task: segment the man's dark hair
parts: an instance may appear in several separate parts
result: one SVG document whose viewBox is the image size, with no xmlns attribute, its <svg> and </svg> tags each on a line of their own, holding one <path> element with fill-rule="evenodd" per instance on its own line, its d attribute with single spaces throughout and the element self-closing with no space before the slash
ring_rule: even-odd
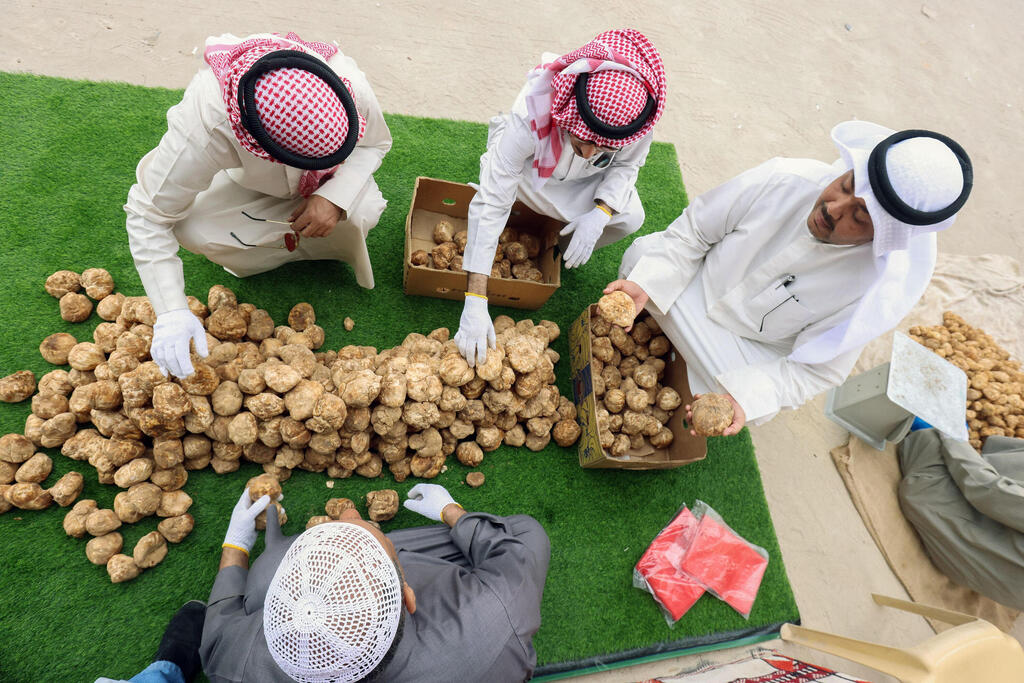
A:
<svg viewBox="0 0 1024 683">
<path fill-rule="evenodd" d="M 406 617 L 406 610 L 400 602 L 400 620 L 395 635 L 391 644 L 383 659 L 378 664 L 378 665 L 361 680 L 364 683 L 374 683 L 385 680 L 383 677 L 384 671 L 393 658 L 403 634 Z M 400 580 L 400 593 L 404 593 L 405 583 L 402 571 L 397 561 L 393 559 L 393 563 Z"/>
</svg>

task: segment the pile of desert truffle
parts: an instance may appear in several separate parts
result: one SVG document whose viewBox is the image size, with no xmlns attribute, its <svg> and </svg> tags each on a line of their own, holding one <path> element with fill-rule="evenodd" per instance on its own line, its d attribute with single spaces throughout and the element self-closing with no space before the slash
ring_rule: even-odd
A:
<svg viewBox="0 0 1024 683">
<path fill-rule="evenodd" d="M 649 316 L 634 320 L 636 313 L 632 299 L 622 291 L 601 298 L 590 320 L 593 389 L 597 404 L 597 415 L 600 445 L 616 457 L 623 457 L 633 451 L 650 453 L 668 446 L 673 442 L 673 433 L 666 425 L 674 410 L 680 406 L 681 398 L 674 389 L 660 384 L 667 362 L 662 358 L 670 352 L 671 345 L 654 319 Z M 628 333 L 624 330 L 632 323 L 632 329 Z"/>
<path fill-rule="evenodd" d="M 382 521 L 390 520 L 397 514 L 399 506 L 399 495 L 395 489 L 382 489 L 381 490 L 371 491 L 366 494 L 366 502 L 370 522 L 375 524 Z M 356 508 L 355 503 L 347 498 L 331 498 L 326 502 L 325 509 L 326 515 L 313 516 L 307 521 L 306 528 L 340 519 L 342 514 L 347 510 Z"/>
<path fill-rule="evenodd" d="M 70 535 L 107 536 L 119 526 L 155 514 L 172 518 L 163 537 L 175 543 L 191 530 L 192 518 L 185 514 L 191 500 L 182 490 L 191 471 L 210 467 L 219 474 L 236 471 L 242 459 L 256 463 L 281 482 L 296 468 L 325 473 L 333 478 L 380 476 L 385 465 L 399 483 L 409 476 L 432 478 L 441 473 L 449 454 L 471 468 L 502 444 L 539 451 L 553 439 L 562 447 L 574 444 L 579 435 L 574 405 L 554 387 L 557 354 L 548 344 L 560 335 L 556 323 L 496 317 L 497 345 L 475 369 L 468 366 L 444 327 L 425 335 L 410 333 L 400 346 L 380 351 L 369 346 L 346 346 L 337 351 L 316 352 L 325 341 L 311 305 L 302 302 L 291 309 L 286 325 L 276 326 L 267 311 L 239 302 L 232 291 L 218 284 L 210 289 L 206 303 L 188 296 L 189 308 L 206 326 L 209 357 L 192 356 L 195 373 L 183 380 L 165 376 L 148 356 L 156 315 L 147 298 L 113 294 L 110 275 L 90 268 L 88 282 L 106 281 L 103 289 L 85 292 L 102 297 L 96 307 L 102 321 L 88 342 L 64 332 L 48 336 L 39 351 L 50 364 L 71 366 L 46 373 L 38 382 L 29 370 L 0 379 L 0 401 L 33 400 L 23 433 L 0 438 L 0 505 L 29 509 L 71 504 L 82 490 L 81 476 L 71 473 L 47 491 L 41 487 L 53 464 L 36 448 L 58 448 L 66 456 L 95 466 L 98 482 L 124 488 L 113 510 L 96 510 L 93 501 L 82 501 L 68 514 L 81 522 L 65 522 Z M 92 302 L 71 298 L 88 278 L 63 270 L 47 280 L 47 291 L 60 298 L 62 316 L 70 320 L 69 310 L 91 310 Z M 132 577 L 116 533 L 102 544 L 112 557 L 89 556 L 107 563 L 113 577 Z M 163 555 L 145 548 L 139 569 Z M 106 522 L 87 523 L 98 512 Z"/>
<path fill-rule="evenodd" d="M 992 435 L 1024 438 L 1024 376 L 1019 361 L 1011 360 L 1008 352 L 1003 349 L 985 332 L 968 324 L 959 316 L 951 312 L 944 312 L 942 325 L 911 327 L 909 331 L 911 337 L 964 371 L 968 378 L 966 409 L 970 444 L 979 452 L 985 439 Z"/>
<path fill-rule="evenodd" d="M 500 235 L 493 261 L 490 277 L 544 282 L 544 277 L 537 260 L 541 254 L 542 245 L 539 237 L 527 232 L 522 232 L 506 227 Z M 451 223 L 442 219 L 433 229 L 433 238 L 437 245 L 431 251 L 417 250 L 411 254 L 410 261 L 413 266 L 423 266 L 441 270 L 462 271 L 463 254 L 467 243 L 467 231 L 455 232 Z"/>
</svg>

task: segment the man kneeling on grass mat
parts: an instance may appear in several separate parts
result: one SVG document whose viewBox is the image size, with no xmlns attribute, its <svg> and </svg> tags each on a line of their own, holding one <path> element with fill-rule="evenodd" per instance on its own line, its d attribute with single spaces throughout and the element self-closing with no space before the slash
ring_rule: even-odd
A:
<svg viewBox="0 0 1024 683">
<path fill-rule="evenodd" d="M 339 260 L 352 264 L 358 284 L 369 289 L 375 285 L 365 239 L 387 206 L 373 178 L 393 140 L 373 91 L 354 61 L 329 43 L 307 42 L 291 34 L 258 34 L 242 39 L 228 34 L 207 39 L 203 66 L 186 89 L 182 101 L 167 112 L 168 129 L 157 147 L 140 160 L 125 206 L 129 244 L 140 278 L 157 316 L 151 348 L 152 359 L 166 372 L 182 378 L 194 372 L 189 353 L 190 340 L 201 357 L 207 353 L 204 326 L 188 307 L 179 246 L 206 257 L 237 277 L 253 276 L 292 261 Z"/>
<path fill-rule="evenodd" d="M 736 434 L 748 420 L 755 424 L 768 420 L 784 408 L 796 408 L 820 392 L 844 382 L 865 344 L 895 327 L 921 297 L 932 275 L 936 256 L 936 231 L 950 227 L 972 188 L 972 164 L 963 149 L 948 137 L 922 130 L 893 131 L 869 122 L 853 121 L 838 124 L 831 132 L 841 158 L 831 165 L 816 160 L 775 158 L 701 195 L 664 231 L 638 238 L 624 255 L 617 280 L 604 291 L 622 290 L 632 298 L 637 312 L 646 307 L 685 359 L 692 393 L 725 393 L 733 404 L 734 420 L 723 434 Z"/>
<path fill-rule="evenodd" d="M 191 632 L 177 635 L 178 640 L 191 640 L 192 646 L 177 664 L 186 677 L 137 678 L 132 681 L 182 681 L 194 678 L 201 657 L 204 674 L 213 682 L 316 681 L 437 681 L 484 682 L 523 681 L 531 676 L 537 659 L 531 641 L 540 624 L 540 604 L 549 561 L 549 541 L 541 525 L 526 514 L 503 517 L 464 510 L 441 485 L 418 484 L 410 490 L 404 507 L 445 525 L 401 529 L 386 535 L 350 508 L 339 519 L 314 526 L 295 537 L 282 536 L 275 507 L 267 495 L 252 503 L 247 489 L 234 509 L 223 546 L 220 569 L 212 589 L 201 630 L 190 621 Z M 266 550 L 249 566 L 249 553 L 256 541 L 255 518 L 267 510 Z"/>
</svg>

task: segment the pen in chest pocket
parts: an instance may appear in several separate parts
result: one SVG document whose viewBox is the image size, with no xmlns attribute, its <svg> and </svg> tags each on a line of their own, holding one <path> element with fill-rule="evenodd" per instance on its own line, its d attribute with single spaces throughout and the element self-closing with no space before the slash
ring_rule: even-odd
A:
<svg viewBox="0 0 1024 683">
<path fill-rule="evenodd" d="M 764 331 L 764 325 L 766 317 L 779 308 L 791 299 L 799 303 L 799 298 L 794 294 L 790 294 L 788 296 L 768 311 L 762 316 L 759 328 L 759 333 Z M 796 280 L 796 276 L 792 274 L 788 274 L 776 285 L 775 290 L 781 287 L 786 288 Z"/>
</svg>

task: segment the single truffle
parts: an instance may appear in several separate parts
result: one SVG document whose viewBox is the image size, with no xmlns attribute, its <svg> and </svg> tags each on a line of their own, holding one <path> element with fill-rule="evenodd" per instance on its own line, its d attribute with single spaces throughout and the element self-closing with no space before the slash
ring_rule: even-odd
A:
<svg viewBox="0 0 1024 683">
<path fill-rule="evenodd" d="M 272 501 L 276 501 L 282 493 L 282 489 L 279 481 L 274 477 L 268 474 L 264 474 L 251 478 L 247 483 L 246 488 L 248 488 L 251 500 L 254 502 L 258 500 L 264 495 L 269 495 Z"/>
<path fill-rule="evenodd" d="M 733 407 L 731 401 L 723 395 L 708 393 L 697 398 L 692 405 L 692 422 L 695 432 L 700 436 L 719 436 L 728 427 L 732 424 L 734 417 Z"/>
<path fill-rule="evenodd" d="M 472 488 L 478 488 L 484 484 L 485 480 L 485 475 L 481 472 L 471 472 L 466 475 L 466 483 Z"/>
<path fill-rule="evenodd" d="M 61 318 L 68 322 L 76 323 L 85 321 L 91 314 L 93 307 L 93 303 L 84 295 L 78 293 L 70 292 L 60 297 L 59 305 Z"/>
<path fill-rule="evenodd" d="M 168 550 L 166 539 L 158 531 L 154 531 L 147 534 L 140 539 L 133 550 L 133 560 L 138 567 L 144 569 L 153 567 L 160 562 L 166 557 Z"/>
<path fill-rule="evenodd" d="M 180 543 L 193 530 L 195 522 L 192 515 L 187 513 L 176 516 L 167 518 L 161 521 L 157 526 L 158 531 L 169 543 Z"/>
<path fill-rule="evenodd" d="M 453 241 L 455 234 L 455 228 L 448 220 L 441 220 L 434 226 L 432 236 L 435 244 L 441 244 Z"/>
<path fill-rule="evenodd" d="M 313 307 L 308 303 L 303 302 L 293 306 L 288 315 L 288 325 L 297 332 L 302 332 L 308 327 L 316 322 L 316 316 Z"/>
<path fill-rule="evenodd" d="M 15 507 L 25 510 L 42 510 L 50 506 L 53 498 L 49 492 L 41 488 L 39 483 L 24 483 L 16 483 L 8 487 L 4 493 L 4 497 L 7 502 Z"/>
<path fill-rule="evenodd" d="M 107 562 L 107 570 L 112 583 L 119 583 L 131 580 L 137 577 L 142 571 L 135 562 L 132 557 L 122 554 L 115 554 Z"/>
<path fill-rule="evenodd" d="M 600 298 L 597 304 L 599 315 L 610 323 L 625 328 L 631 325 L 637 313 L 633 300 L 625 291 L 617 290 Z"/>
<path fill-rule="evenodd" d="M 369 519 L 375 522 L 390 520 L 397 514 L 399 507 L 399 497 L 397 491 L 390 489 L 382 489 L 384 490 L 371 491 L 366 494 L 366 501 L 368 509 L 368 515 Z"/>
<path fill-rule="evenodd" d="M 84 288 L 87 295 L 91 298 L 98 301 L 103 299 L 112 293 L 115 285 L 114 281 L 109 272 L 101 268 L 91 268 L 85 270 L 81 275 L 81 284 Z"/>
<path fill-rule="evenodd" d="M 562 447 L 568 447 L 576 443 L 581 433 L 581 429 L 575 420 L 567 420 L 563 419 L 558 421 L 553 428 L 551 434 L 558 445 Z"/>
<path fill-rule="evenodd" d="M 355 509 L 355 505 L 353 501 L 347 498 L 331 498 L 326 503 L 325 508 L 327 515 L 330 519 L 340 519 L 342 514 L 349 509 Z"/>
<path fill-rule="evenodd" d="M 110 558 L 114 555 L 121 552 L 123 545 L 123 540 L 121 534 L 117 532 L 112 532 L 101 536 L 90 539 L 86 546 L 86 555 L 89 561 L 96 565 L 102 566 L 106 565 Z"/>
<path fill-rule="evenodd" d="M 78 292 L 81 288 L 81 279 L 79 274 L 73 271 L 67 270 L 61 270 L 52 274 L 46 279 L 44 287 L 47 292 L 52 296 L 59 299 L 69 292 Z"/>
<path fill-rule="evenodd" d="M 22 370 L 0 379 L 0 401 L 8 403 L 15 403 L 23 401 L 31 396 L 36 388 L 36 381 L 34 373 L 28 370 Z"/>
<path fill-rule="evenodd" d="M 78 343 L 75 337 L 67 333 L 56 333 L 48 336 L 43 340 L 39 347 L 40 353 L 44 360 L 55 365 L 65 365 L 68 361 L 68 354 L 73 347 Z"/>
</svg>

